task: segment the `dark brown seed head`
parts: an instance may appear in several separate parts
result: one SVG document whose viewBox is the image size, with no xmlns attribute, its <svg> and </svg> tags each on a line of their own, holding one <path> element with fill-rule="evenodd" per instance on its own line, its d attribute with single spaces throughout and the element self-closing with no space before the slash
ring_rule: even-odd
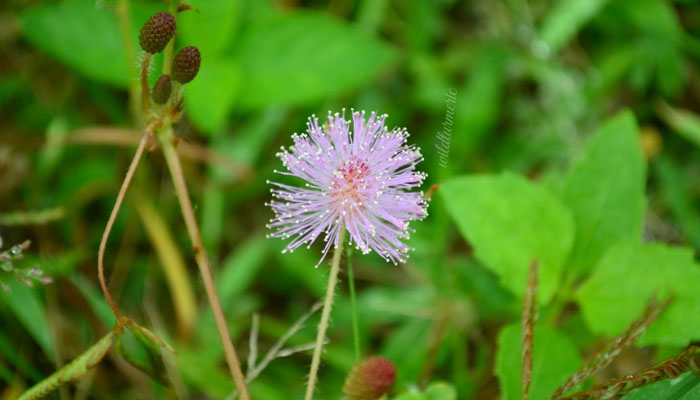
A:
<svg viewBox="0 0 700 400">
<path fill-rule="evenodd" d="M 172 69 L 173 79 L 181 84 L 185 84 L 191 81 L 197 74 L 200 66 L 201 58 L 199 50 L 193 46 L 189 46 L 180 50 L 174 57 Z"/>
<path fill-rule="evenodd" d="M 170 76 L 166 74 L 167 75 L 161 75 L 154 85 L 152 91 L 152 98 L 154 103 L 162 105 L 166 103 L 170 97 L 172 88 L 172 85 Z"/>
<path fill-rule="evenodd" d="M 343 393 L 351 400 L 377 400 L 389 391 L 393 387 L 396 377 L 396 369 L 393 363 L 384 357 L 375 356 L 367 359 L 355 365 L 346 377 L 343 387 Z"/>
<path fill-rule="evenodd" d="M 159 12 L 151 17 L 141 28 L 139 38 L 139 42 L 142 49 L 148 53 L 155 54 L 163 50 L 175 33 L 176 25 L 174 17 L 168 12 Z"/>
</svg>

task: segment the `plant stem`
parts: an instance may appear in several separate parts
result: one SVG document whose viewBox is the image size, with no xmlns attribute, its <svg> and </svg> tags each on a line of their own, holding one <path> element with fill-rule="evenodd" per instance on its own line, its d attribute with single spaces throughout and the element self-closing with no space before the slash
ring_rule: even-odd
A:
<svg viewBox="0 0 700 400">
<path fill-rule="evenodd" d="M 200 273 L 223 347 L 226 360 L 236 386 L 243 400 L 250 399 L 244 376 L 242 372 L 228 328 L 210 268 L 208 256 L 204 247 L 199 228 L 196 220 L 179 159 L 173 143 L 173 137 L 172 128 L 168 125 L 159 136 L 164 155 L 171 175 L 186 226 L 193 246 L 193 250 Z"/>
<path fill-rule="evenodd" d="M 321 318 L 319 323 L 312 361 L 306 391 L 305 400 L 312 400 L 321 357 L 322 350 L 331 310 L 333 302 L 333 298 L 339 270 L 341 256 L 345 239 L 345 228 L 341 226 L 339 234 L 337 247 L 335 248 L 331 266 Z"/>
<path fill-rule="evenodd" d="M 152 57 L 151 53 L 145 53 L 145 55 L 141 67 L 140 82 L 141 80 L 141 98 L 144 117 L 148 117 L 150 109 L 150 90 L 148 84 L 148 73 Z"/>
<path fill-rule="evenodd" d="M 138 102 L 139 94 L 139 85 L 135 71 L 133 67 L 135 60 L 135 51 L 131 39 L 131 30 L 130 4 L 129 0 L 118 0 L 116 12 L 119 22 L 121 36 L 124 47 L 124 53 L 126 60 L 126 64 L 129 75 L 129 108 L 135 122 L 141 123 L 144 117 L 141 113 Z"/>
<path fill-rule="evenodd" d="M 164 51 L 162 70 L 162 74 L 170 74 L 172 69 L 172 64 L 175 42 L 175 38 L 174 38 L 168 42 Z M 180 2 L 179 0 L 169 0 L 169 12 L 177 19 Z"/>
<path fill-rule="evenodd" d="M 104 275 L 104 255 L 108 238 L 128 188 L 141 158 L 150 133 L 149 127 L 147 129 L 140 141 L 135 154 L 128 169 L 125 177 L 123 181 L 116 200 L 101 239 L 98 254 L 98 277 L 102 291 L 106 300 L 111 308 L 119 324 L 122 320 L 122 316 L 116 304 L 112 298 L 109 292 Z"/>
<path fill-rule="evenodd" d="M 359 324 L 357 313 L 356 298 L 355 292 L 354 275 L 352 265 L 352 249 L 350 248 L 347 253 L 347 264 L 349 287 L 350 296 L 352 312 L 352 321 L 354 350 L 356 362 L 359 362 L 361 357 L 360 343 Z"/>
</svg>

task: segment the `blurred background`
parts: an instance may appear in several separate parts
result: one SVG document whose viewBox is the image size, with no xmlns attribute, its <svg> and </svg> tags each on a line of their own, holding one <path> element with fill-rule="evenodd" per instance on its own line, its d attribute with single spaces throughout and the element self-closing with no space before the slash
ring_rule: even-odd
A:
<svg viewBox="0 0 700 400">
<path fill-rule="evenodd" d="M 304 131 L 307 116 L 352 108 L 387 113 L 389 126 L 406 126 L 426 158 L 419 168 L 429 174 L 425 189 L 457 174 L 511 170 L 558 188 L 566 168 L 580 155 L 587 139 L 605 118 L 629 107 L 639 121 L 643 151 L 648 162 L 646 237 L 700 248 L 700 78 L 700 2 L 693 0 L 412 0 L 311 1 L 190 0 L 196 10 L 179 14 L 176 48 L 195 44 L 203 54 L 200 74 L 185 89 L 185 117 L 177 127 L 186 176 L 239 356 L 247 360 L 253 315 L 259 315 L 258 349 L 261 355 L 323 296 L 327 271 L 314 269 L 321 247 L 281 255 L 284 241 L 264 238 L 271 215 L 267 181 L 281 164 L 274 153 L 291 143 L 291 133 Z M 10 399 L 86 349 L 112 328 L 114 321 L 96 283 L 96 257 L 99 240 L 140 133 L 128 97 L 137 93 L 138 30 L 151 14 L 168 9 L 164 1 L 110 0 L 5 0 L 0 3 L 0 238 L 1 250 L 24 255 L 4 262 L 0 281 L 0 399 Z M 394 266 L 374 255 L 354 255 L 363 355 L 382 354 L 398 365 L 397 391 L 443 379 L 456 388 L 459 399 L 491 399 L 500 396 L 493 370 L 496 333 L 501 326 L 518 318 L 521 306 L 491 273 L 471 257 L 471 250 L 448 220 L 441 201 L 433 201 L 428 219 L 417 223 L 410 244 L 416 249 L 406 265 Z M 113 353 L 85 379 L 54 394 L 52 398 L 226 398 L 233 390 L 162 154 L 154 150 L 143 159 L 108 245 L 106 261 L 110 288 L 123 311 L 170 342 L 180 353 L 146 375 Z M 320 380 L 319 398 L 339 400 L 343 378 L 354 362 L 347 279 L 343 272 Z M 301 398 L 311 353 L 303 352 L 274 360 L 250 386 L 255 399 Z M 316 314 L 287 342 L 290 347 L 307 345 L 314 339 Z M 441 166 L 438 133 L 451 134 L 448 163 Z M 640 368 L 654 360 L 648 353 L 631 354 L 624 362 Z M 593 340 L 581 320 L 570 322 L 579 342 Z M 35 266 L 52 278 L 52 283 L 37 282 Z M 630 371 L 616 364 L 611 375 Z M 10 249 L 30 239 L 31 247 Z"/>
</svg>

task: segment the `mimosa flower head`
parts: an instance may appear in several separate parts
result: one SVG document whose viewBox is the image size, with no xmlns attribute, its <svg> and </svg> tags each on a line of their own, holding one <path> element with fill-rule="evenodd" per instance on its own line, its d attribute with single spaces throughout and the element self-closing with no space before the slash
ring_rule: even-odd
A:
<svg viewBox="0 0 700 400">
<path fill-rule="evenodd" d="M 409 191 L 420 187 L 427 174 L 415 170 L 416 165 L 423 160 L 420 149 L 407 143 L 408 133 L 404 128 L 388 129 L 385 125 L 387 115 L 377 115 L 374 111 L 366 118 L 365 112 L 352 112 L 352 121 L 346 120 L 344 112 L 329 114 L 327 123 L 322 126 L 314 115 L 308 120 L 306 133 L 292 135 L 294 143 L 289 149 L 284 148 L 277 154 L 287 171 L 274 171 L 279 174 L 299 177 L 305 182 L 302 187 L 267 181 L 274 187 L 271 191 L 274 200 L 268 204 L 276 214 L 267 227 L 276 230 L 269 236 L 291 240 L 282 252 L 291 251 L 305 243 L 308 248 L 321 234 L 326 244 L 319 265 L 325 257 L 332 245 L 337 248 L 341 228 L 347 229 L 351 243 L 365 254 L 374 249 L 384 259 L 395 263 L 405 261 L 406 254 L 410 249 L 404 242 L 412 231 L 408 222 L 423 219 L 427 214 L 427 203 L 422 192 Z"/>
</svg>

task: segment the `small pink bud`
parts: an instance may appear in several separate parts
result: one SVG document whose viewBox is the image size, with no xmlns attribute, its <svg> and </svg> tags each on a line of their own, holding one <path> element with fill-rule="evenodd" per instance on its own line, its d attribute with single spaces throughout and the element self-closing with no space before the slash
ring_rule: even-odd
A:
<svg viewBox="0 0 700 400">
<path fill-rule="evenodd" d="M 394 385 L 396 378 L 396 369 L 393 363 L 389 360 L 380 356 L 373 356 L 355 365 L 346 377 L 343 388 L 343 393 L 351 400 L 376 400 L 388 392 Z"/>
</svg>

